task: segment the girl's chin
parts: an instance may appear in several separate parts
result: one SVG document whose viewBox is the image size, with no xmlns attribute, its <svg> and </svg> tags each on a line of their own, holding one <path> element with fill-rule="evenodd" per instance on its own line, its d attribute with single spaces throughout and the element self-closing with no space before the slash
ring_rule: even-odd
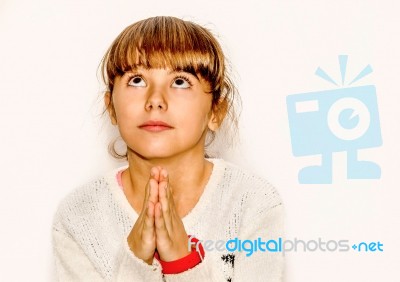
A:
<svg viewBox="0 0 400 282">
<path fill-rule="evenodd" d="M 144 159 L 162 159 L 169 158 L 173 157 L 176 153 L 177 152 L 166 151 L 164 147 L 163 150 L 159 150 L 153 149 L 154 150 L 149 149 L 143 150 L 135 150 L 129 149 L 128 151 L 128 155 L 134 155 Z"/>
<path fill-rule="evenodd" d="M 128 155 L 135 155 L 141 158 L 146 159 L 160 159 L 173 158 L 177 156 L 186 154 L 195 155 L 198 153 L 202 155 L 204 154 L 199 148 L 200 145 L 195 143 L 191 144 L 179 144 L 176 142 L 172 144 L 169 142 L 165 142 L 153 143 L 149 142 L 146 144 L 142 144 L 135 146 L 130 146 L 128 150 Z"/>
</svg>

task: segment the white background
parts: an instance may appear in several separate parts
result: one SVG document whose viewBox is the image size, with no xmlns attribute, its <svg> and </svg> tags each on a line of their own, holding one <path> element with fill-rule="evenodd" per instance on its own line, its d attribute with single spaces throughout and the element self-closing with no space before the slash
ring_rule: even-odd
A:
<svg viewBox="0 0 400 282">
<path fill-rule="evenodd" d="M 397 1 L 348 0 L 328 1 L 306 0 L 300 1 L 274 0 L 218 1 L 207 0 L 199 1 L 110 1 L 0 0 L 0 6 L 0 145 L 1 186 L 0 209 L 1 238 L 0 243 L 0 269 L 2 281 L 52 281 L 51 222 L 58 203 L 73 188 L 97 177 L 119 164 L 107 155 L 108 130 L 107 121 L 100 117 L 102 87 L 96 74 L 102 56 L 111 42 L 124 27 L 138 20 L 154 15 L 171 15 L 197 22 L 211 29 L 219 38 L 234 66 L 236 79 L 243 101 L 243 111 L 241 119 L 241 143 L 235 150 L 226 154 L 227 159 L 267 178 L 279 189 L 287 208 L 287 238 L 336 240 L 347 239 L 352 242 L 379 241 L 384 243 L 384 253 L 333 252 L 293 253 L 287 254 L 286 282 L 317 281 L 400 281 L 399 261 L 400 237 L 399 173 L 400 99 L 399 87 L 400 79 L 400 5 Z M 315 157 L 296 158 L 292 156 L 285 100 L 289 94 L 336 88 L 313 74 L 319 65 L 337 80 L 340 76 L 337 57 L 341 54 L 349 54 L 348 78 L 352 78 L 369 63 L 375 71 L 354 85 L 376 85 L 384 146 L 359 152 L 362 158 L 376 162 L 382 166 L 382 179 L 346 181 L 344 153 L 334 154 L 334 183 L 330 185 L 299 185 L 296 172 L 303 167 L 319 161 Z"/>
</svg>

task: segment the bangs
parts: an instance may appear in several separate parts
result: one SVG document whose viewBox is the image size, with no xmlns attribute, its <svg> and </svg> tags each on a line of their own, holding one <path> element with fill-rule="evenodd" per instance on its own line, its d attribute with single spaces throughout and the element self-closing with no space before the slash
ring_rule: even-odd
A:
<svg viewBox="0 0 400 282">
<path fill-rule="evenodd" d="M 107 77 L 109 87 L 112 89 L 114 78 L 121 75 L 130 70 L 138 67 L 151 68 L 168 68 L 175 71 L 184 71 L 203 78 L 209 83 L 212 92 L 218 91 L 219 86 L 224 79 L 223 75 L 225 71 L 221 47 L 208 30 L 196 24 L 171 17 L 157 17 L 144 20 L 127 27 L 116 39 L 104 57 L 102 66 L 103 72 Z"/>
</svg>

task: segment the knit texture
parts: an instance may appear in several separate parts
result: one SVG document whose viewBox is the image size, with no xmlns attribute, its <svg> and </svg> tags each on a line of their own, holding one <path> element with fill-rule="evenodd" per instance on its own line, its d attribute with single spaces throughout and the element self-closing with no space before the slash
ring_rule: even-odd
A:
<svg viewBox="0 0 400 282">
<path fill-rule="evenodd" d="M 56 275 L 59 281 L 169 281 L 173 282 L 196 281 L 242 282 L 251 281 L 282 281 L 284 262 L 282 252 L 256 251 L 248 257 L 244 251 L 229 252 L 225 247 L 206 251 L 204 260 L 195 267 L 179 274 L 163 275 L 159 264 L 155 258 L 151 266 L 135 256 L 128 246 L 127 237 L 139 216 L 130 205 L 116 179 L 119 167 L 102 178 L 75 190 L 62 200 L 55 215 L 52 229 Z M 243 170 L 221 159 L 207 159 L 214 164 L 212 173 L 198 202 L 188 215 L 182 218 L 186 232 L 201 240 L 227 241 L 236 238 L 243 240 L 255 240 L 260 237 L 264 242 L 271 239 L 277 240 L 283 236 L 283 223 L 284 213 L 281 199 L 275 188 L 267 181 Z"/>
</svg>

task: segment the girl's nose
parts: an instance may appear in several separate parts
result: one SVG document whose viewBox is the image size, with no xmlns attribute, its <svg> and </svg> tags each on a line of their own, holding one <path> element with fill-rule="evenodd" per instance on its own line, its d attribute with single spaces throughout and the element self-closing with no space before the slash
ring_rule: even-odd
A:
<svg viewBox="0 0 400 282">
<path fill-rule="evenodd" d="M 146 102 L 145 108 L 147 111 L 156 110 L 163 110 L 163 111 L 167 110 L 168 106 L 162 91 L 159 88 L 158 90 L 154 89 L 150 89 L 151 93 L 148 98 Z"/>
</svg>

